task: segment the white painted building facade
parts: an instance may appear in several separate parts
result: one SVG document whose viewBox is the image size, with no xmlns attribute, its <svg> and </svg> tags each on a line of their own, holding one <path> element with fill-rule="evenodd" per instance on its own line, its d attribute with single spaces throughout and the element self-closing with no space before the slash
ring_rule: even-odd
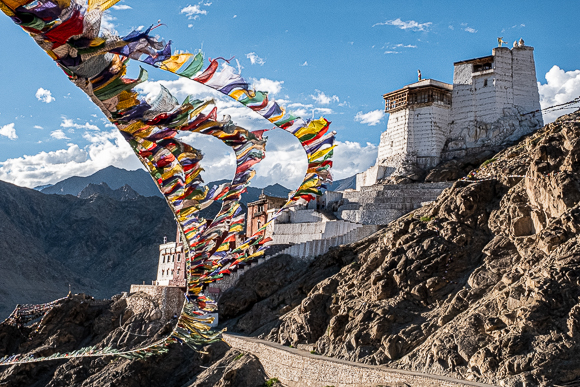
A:
<svg viewBox="0 0 580 387">
<path fill-rule="evenodd" d="M 396 91 L 385 94 L 385 111 L 390 114 L 386 130 L 381 136 L 376 164 L 368 170 L 357 175 L 357 190 L 373 185 L 410 165 L 418 166 L 423 169 L 429 169 L 444 161 L 480 153 L 518 139 L 543 125 L 541 113 L 533 53 L 533 47 L 524 46 L 522 41 L 520 45 L 513 48 L 501 47 L 493 48 L 492 55 L 454 63 L 453 85 L 430 79 L 421 80 Z"/>
</svg>

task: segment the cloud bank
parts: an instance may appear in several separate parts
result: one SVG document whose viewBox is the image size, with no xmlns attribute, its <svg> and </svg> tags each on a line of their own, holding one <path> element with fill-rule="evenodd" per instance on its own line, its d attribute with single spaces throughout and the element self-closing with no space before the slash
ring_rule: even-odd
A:
<svg viewBox="0 0 580 387">
<path fill-rule="evenodd" d="M 545 75 L 546 80 L 546 84 L 542 84 L 538 81 L 538 85 L 540 96 L 540 104 L 543 109 L 570 101 L 580 97 L 580 70 L 565 71 L 555 64 Z M 570 113 L 578 109 L 578 107 L 569 109 L 550 112 L 544 112 L 543 118 L 545 123 L 552 122 L 561 115 Z"/>
</svg>

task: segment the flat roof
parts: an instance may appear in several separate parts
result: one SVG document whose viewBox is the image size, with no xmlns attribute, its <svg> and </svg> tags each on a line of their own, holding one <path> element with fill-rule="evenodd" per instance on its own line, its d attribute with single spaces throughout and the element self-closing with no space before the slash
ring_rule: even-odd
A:
<svg viewBox="0 0 580 387">
<path fill-rule="evenodd" d="M 426 87 L 436 87 L 444 89 L 451 91 L 453 90 L 453 85 L 443 82 L 432 79 L 423 79 L 423 80 L 407 85 L 400 89 L 384 94 L 383 97 L 387 95 L 405 90 Z"/>
<path fill-rule="evenodd" d="M 489 56 L 482 57 L 466 60 L 455 62 L 454 63 L 454 67 L 455 65 L 466 64 L 472 64 L 487 63 L 494 60 L 494 56 L 493 55 L 489 55 Z"/>
</svg>

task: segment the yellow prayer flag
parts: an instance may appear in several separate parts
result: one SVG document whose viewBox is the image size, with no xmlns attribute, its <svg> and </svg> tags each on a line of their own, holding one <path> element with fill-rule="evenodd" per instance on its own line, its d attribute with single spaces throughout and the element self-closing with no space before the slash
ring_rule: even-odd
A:
<svg viewBox="0 0 580 387">
<path fill-rule="evenodd" d="M 311 121 L 307 126 L 300 129 L 295 133 L 294 134 L 295 137 L 299 138 L 307 134 L 315 134 L 319 132 L 327 125 L 327 121 L 323 118 L 321 117 L 320 119 Z"/>
<path fill-rule="evenodd" d="M 139 104 L 139 102 L 137 98 L 138 94 L 134 92 L 124 91 L 117 97 L 119 98 L 117 106 L 116 105 L 117 110 L 124 110 L 137 105 Z"/>
<path fill-rule="evenodd" d="M 142 121 L 138 121 L 125 127 L 120 129 L 121 130 L 127 133 L 132 134 L 146 125 Z"/>
<path fill-rule="evenodd" d="M 3 3 L 12 10 L 16 10 L 19 7 L 30 3 L 34 0 L 1 0 L 1 3 Z M 0 7 L 5 13 L 4 7 Z M 10 15 L 7 16 L 13 16 L 14 14 Z"/>
<path fill-rule="evenodd" d="M 249 94 L 246 90 L 242 89 L 237 89 L 235 90 L 234 90 L 229 93 L 229 96 L 235 99 L 235 100 L 239 100 L 242 96 L 248 96 L 249 98 Z"/>
<path fill-rule="evenodd" d="M 231 227 L 230 226 L 229 232 L 232 233 L 237 232 L 241 232 L 243 229 L 243 225 L 241 224 L 237 224 Z"/>
<path fill-rule="evenodd" d="M 11 17 L 15 15 L 12 9 L 9 8 L 5 3 L 0 0 L 0 10 L 8 16 Z"/>
<path fill-rule="evenodd" d="M 285 113 L 285 109 L 282 107 L 280 107 L 280 108 L 282 112 L 280 115 L 270 117 L 268 120 L 273 123 L 279 120 L 283 117 Z"/>
<path fill-rule="evenodd" d="M 331 147 L 321 150 L 318 151 L 313 154 L 308 158 L 309 162 L 312 162 L 317 159 L 324 156 L 336 147 L 336 145 L 331 146 Z"/>
<path fill-rule="evenodd" d="M 174 73 L 178 71 L 194 54 L 188 53 L 184 53 L 180 54 L 174 55 L 168 59 L 162 62 L 161 63 L 160 68 Z"/>
<path fill-rule="evenodd" d="M 299 190 L 304 190 L 317 186 L 319 182 L 319 179 L 316 178 L 308 181 L 302 185 L 300 186 Z"/>
<path fill-rule="evenodd" d="M 97 8 L 98 8 L 102 11 L 104 11 L 108 9 L 121 0 L 88 0 L 88 5 L 87 12 L 89 12 Z"/>
<path fill-rule="evenodd" d="M 215 251 L 218 252 L 225 251 L 229 250 L 229 243 L 224 243 Z"/>
<path fill-rule="evenodd" d="M 255 257 L 263 255 L 266 252 L 263 250 L 261 251 L 259 251 L 251 255 L 250 255 L 243 260 L 245 260 Z"/>
</svg>

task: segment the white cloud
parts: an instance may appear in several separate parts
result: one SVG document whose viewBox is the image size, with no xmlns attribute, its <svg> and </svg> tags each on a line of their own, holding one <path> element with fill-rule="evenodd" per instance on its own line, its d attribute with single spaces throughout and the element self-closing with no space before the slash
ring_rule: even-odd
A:
<svg viewBox="0 0 580 387">
<path fill-rule="evenodd" d="M 101 30 L 107 30 L 111 32 L 116 32 L 115 30 L 115 26 L 113 22 L 113 21 L 117 20 L 116 18 L 111 15 L 108 11 L 106 11 L 102 14 L 101 25 Z"/>
<path fill-rule="evenodd" d="M 58 129 L 59 130 L 52 131 L 50 135 L 52 137 L 56 139 L 69 139 L 62 130 Z"/>
<path fill-rule="evenodd" d="M 203 169 L 202 176 L 205 182 L 214 181 L 224 179 L 230 180 L 234 177 L 236 166 L 235 154 L 231 147 L 227 146 L 221 141 L 211 136 L 195 133 L 183 133 L 177 137 L 181 140 L 197 149 L 201 150 L 203 157 L 200 163 Z"/>
<path fill-rule="evenodd" d="M 234 15 L 233 18 L 237 18 L 237 15 Z"/>
<path fill-rule="evenodd" d="M 122 4 L 112 5 L 112 9 L 117 10 L 128 10 L 133 8 L 128 5 Z"/>
<path fill-rule="evenodd" d="M 384 54 L 398 54 L 401 52 L 395 51 L 387 50 L 389 51 L 385 51 Z"/>
<path fill-rule="evenodd" d="M 356 142 L 347 141 L 343 142 L 337 142 L 337 146 L 334 151 L 332 174 L 335 180 L 343 179 L 366 170 L 370 167 L 375 164 L 378 152 L 378 146 L 370 143 L 368 143 L 364 146 Z"/>
<path fill-rule="evenodd" d="M 296 189 L 302 181 L 307 167 L 307 161 L 305 153 L 297 139 L 290 134 L 280 130 L 268 132 L 268 140 L 265 159 L 256 166 L 256 177 L 252 182 L 252 186 L 263 187 L 270 184 L 279 183 L 290 189 Z M 348 141 L 344 142 L 336 141 L 337 146 L 334 150 L 332 176 L 337 180 L 351 176 L 367 169 L 375 163 L 378 151 L 378 146 L 368 143 L 364 146 L 356 142 Z"/>
<path fill-rule="evenodd" d="M 541 107 L 544 109 L 548 107 L 571 101 L 580 96 L 580 70 L 575 70 L 567 72 L 555 65 L 545 74 L 546 84 L 538 83 Z M 544 112 L 543 116 L 545 123 L 551 122 L 560 116 L 571 112 L 578 109 L 577 105 L 575 108 L 550 112 Z"/>
<path fill-rule="evenodd" d="M 391 47 L 393 48 L 417 48 L 417 46 L 415 45 L 407 44 L 407 45 L 400 43 L 401 44 L 397 44 L 393 46 Z"/>
<path fill-rule="evenodd" d="M 49 152 L 41 152 L 35 155 L 28 155 L 0 162 L 0 179 L 22 186 L 31 188 L 39 185 L 52 184 L 72 176 L 87 176 L 111 165 L 127 169 L 143 168 L 129 145 L 123 138 L 119 131 L 115 129 L 107 133 L 100 133 L 93 136 L 86 135 L 90 144 L 82 148 L 75 144 L 67 144 L 68 148 Z"/>
<path fill-rule="evenodd" d="M 303 67 L 305 66 L 308 66 L 308 62 L 306 61 L 303 63 L 299 65 Z"/>
<path fill-rule="evenodd" d="M 16 134 L 15 127 L 15 123 L 11 123 L 0 127 L 0 136 L 4 136 L 12 140 L 16 140 L 18 137 Z"/>
<path fill-rule="evenodd" d="M 36 129 L 44 129 L 42 126 L 36 125 L 33 127 Z"/>
<path fill-rule="evenodd" d="M 199 5 L 188 5 L 188 6 L 184 8 L 179 12 L 186 15 L 190 19 L 196 19 L 196 15 L 205 15 L 208 13 L 207 10 L 201 9 Z M 209 3 L 210 6 L 212 4 L 210 3 Z M 209 4 L 204 4 L 204 5 L 208 5 Z"/>
<path fill-rule="evenodd" d="M 413 31 L 427 31 L 432 24 L 432 22 L 420 23 L 416 21 L 412 20 L 408 21 L 403 21 L 399 18 L 393 20 L 389 20 L 382 23 L 377 23 L 372 26 L 374 27 L 380 25 L 388 25 L 395 26 L 399 28 L 404 30 L 409 29 Z"/>
<path fill-rule="evenodd" d="M 255 52 L 251 52 L 251 53 L 246 54 L 246 56 L 250 61 L 252 65 L 256 64 L 263 65 L 265 64 L 265 60 L 259 57 Z"/>
<path fill-rule="evenodd" d="M 282 130 L 274 130 L 267 133 L 268 141 L 266 147 L 266 156 L 255 168 L 256 172 L 256 176 L 252 181 L 252 186 L 259 187 L 263 187 L 272 184 L 278 183 L 292 190 L 297 189 L 304 177 L 307 167 L 307 159 L 304 151 L 297 138 L 290 134 Z"/>
<path fill-rule="evenodd" d="M 314 90 L 318 93 L 315 95 L 310 95 L 311 98 L 318 103 L 322 105 L 327 105 L 332 102 L 339 102 L 339 97 L 335 95 L 331 96 L 328 96 L 323 92 L 319 90 Z"/>
<path fill-rule="evenodd" d="M 477 33 L 478 31 L 471 27 L 465 27 L 463 30 L 470 33 Z"/>
<path fill-rule="evenodd" d="M 35 95 L 38 100 L 47 104 L 52 102 L 56 100 L 52 96 L 51 91 L 41 88 L 39 88 L 36 93 Z"/>
<path fill-rule="evenodd" d="M 264 78 L 260 78 L 259 80 L 255 79 L 252 79 L 254 89 L 258 91 L 267 91 L 269 94 L 274 95 L 280 92 L 284 81 L 276 81 Z"/>
<path fill-rule="evenodd" d="M 381 122 L 384 117 L 384 113 L 383 111 L 379 109 L 380 110 L 374 110 L 366 113 L 360 112 L 358 112 L 355 116 L 354 120 L 361 123 L 362 124 L 367 124 L 370 126 L 375 126 Z"/>
<path fill-rule="evenodd" d="M 69 129 L 81 129 L 94 130 L 99 131 L 100 129 L 98 126 L 91 124 L 88 122 L 81 124 L 74 123 L 74 121 L 65 117 L 62 117 L 63 121 L 60 125 L 62 128 Z"/>
</svg>

